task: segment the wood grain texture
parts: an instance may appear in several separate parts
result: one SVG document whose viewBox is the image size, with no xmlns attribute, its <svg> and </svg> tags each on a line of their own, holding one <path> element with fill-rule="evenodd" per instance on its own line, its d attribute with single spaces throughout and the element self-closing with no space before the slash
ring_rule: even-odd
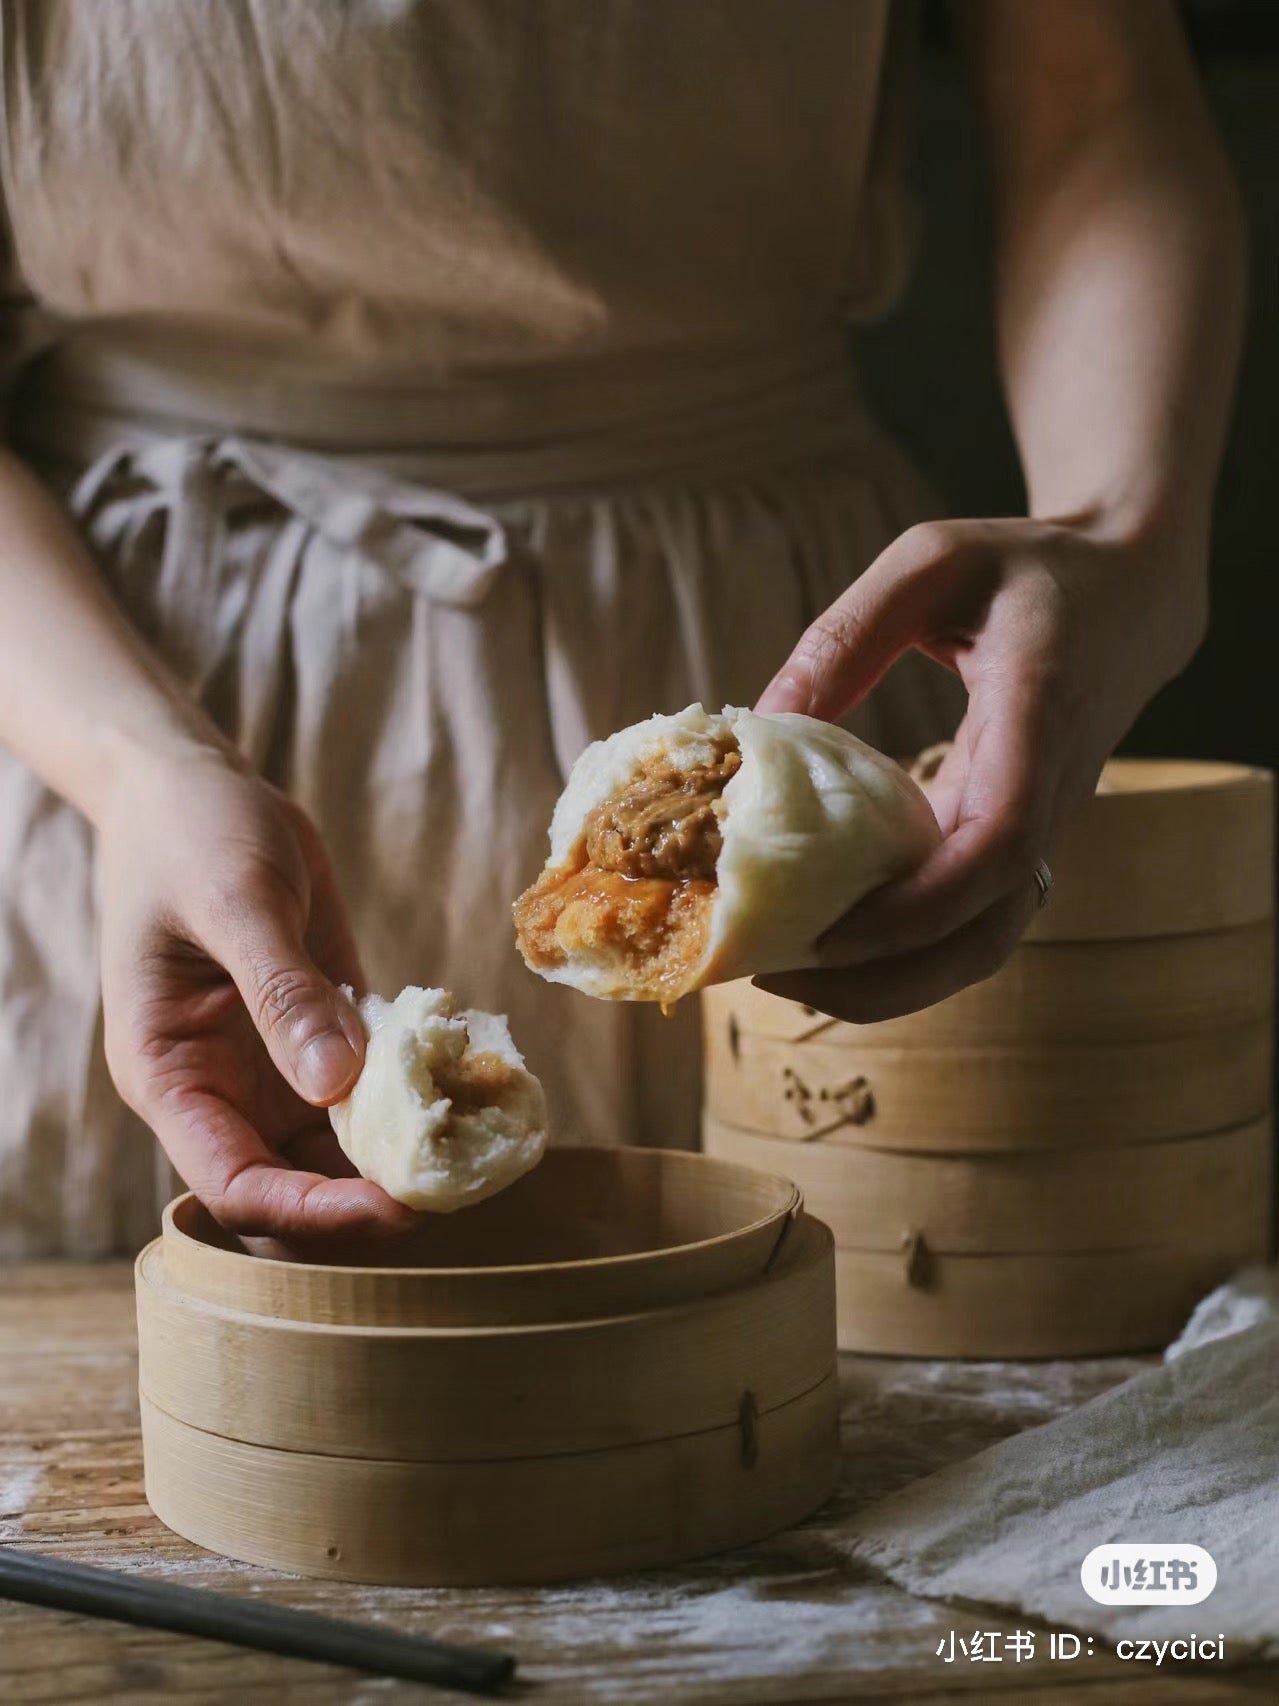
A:
<svg viewBox="0 0 1279 1706">
<path fill-rule="evenodd" d="M 1274 908 L 1275 820 L 1273 773 L 1236 765 L 1170 760 L 1121 759 L 1107 764 L 1099 791 L 1067 827 L 1052 855 L 1056 883 L 1051 904 L 1034 919 L 1026 939 L 1037 942 L 1146 937 L 1235 928 L 1270 917 Z"/>
<path fill-rule="evenodd" d="M 451 1215 L 425 1217 L 422 1230 L 402 1240 L 364 1244 L 341 1266 L 258 1257 L 247 1262 L 238 1241 L 218 1227 L 191 1195 L 179 1198 L 164 1213 L 169 1282 L 192 1297 L 277 1318 L 347 1325 L 460 1327 L 593 1318 L 699 1299 L 761 1275 L 798 1204 L 786 1184 L 736 1165 L 671 1150 L 551 1148 L 538 1167 L 500 1194 Z"/>
<path fill-rule="evenodd" d="M 1253 1249 L 1269 1235 L 1273 1145 L 1272 1121 L 1266 1117 L 1230 1131 L 1191 1139 L 1113 1146 L 1102 1156 L 1095 1150 L 1035 1150 L 968 1155 L 909 1153 L 822 1142 L 799 1143 L 735 1129 L 707 1117 L 702 1124 L 706 1152 L 790 1177 L 803 1193 L 807 1209 L 828 1224 L 839 1247 L 901 1254 L 914 1236 L 938 1254 L 1075 1253 L 1166 1246 L 1193 1248 L 1206 1232 L 1223 1248 Z"/>
<path fill-rule="evenodd" d="M 482 1460 L 591 1452 L 736 1425 L 746 1392 L 761 1413 L 776 1409 L 818 1386 L 834 1368 L 834 1289 L 831 1236 L 825 1227 L 803 1215 L 765 1277 L 703 1301 L 602 1320 L 472 1330 L 313 1325 L 218 1308 L 177 1288 L 166 1273 L 164 1240 L 156 1240 L 138 1260 L 138 1286 L 141 1389 L 158 1409 L 203 1431 L 287 1451 L 409 1461 Z"/>
<path fill-rule="evenodd" d="M 918 1600 L 850 1560 L 841 1538 L 849 1513 L 863 1502 L 1082 1402 L 1143 1366 L 1132 1359 L 1000 1366 L 841 1358 L 844 1451 L 840 1491 L 812 1519 L 765 1543 L 711 1560 L 580 1587 L 471 1590 L 374 1588 L 289 1577 L 205 1554 L 163 1527 L 144 1503 L 137 1410 L 131 1273 L 125 1264 L 7 1269 L 0 1290 L 0 1539 L 53 1554 L 468 1642 L 512 1647 L 539 1706 L 813 1706 L 850 1700 L 932 1706 L 961 1697 L 1055 1706 L 1076 1699 L 1125 1706 L 1241 1706 L 1279 1693 L 1279 1667 L 1178 1667 L 1176 1673 L 1126 1665 L 1101 1652 L 1086 1669 L 1048 1661 L 1046 1633 L 1032 1619 Z M 9 1706 L 62 1706 L 68 1702 L 355 1706 L 422 1700 L 420 1689 L 202 1641 L 0 1603 L 0 1698 Z M 1037 1657 L 1027 1664 L 944 1665 L 935 1653 L 948 1630 L 1038 1630 Z"/>
<path fill-rule="evenodd" d="M 737 1027 L 742 1034 L 800 1040 L 820 1038 L 826 1044 L 860 1047 L 1013 1046 L 1121 1043 L 1223 1030 L 1267 1017 L 1274 1004 L 1274 927 L 1269 920 L 1228 930 L 1127 941 L 1023 943 L 996 974 L 925 1010 L 864 1027 L 841 1023 L 755 988 L 748 980 L 717 987 L 706 994 L 707 1023 Z"/>
<path fill-rule="evenodd" d="M 1111 1146 L 1222 1131 L 1264 1116 L 1271 1097 L 1272 1030 L 1265 1019 L 1217 1032 L 1113 1044 L 913 1048 L 831 1044 L 820 1036 L 797 1044 L 766 1037 L 733 1037 L 726 1026 L 707 1027 L 706 1112 L 724 1124 L 783 1138 L 928 1152 Z"/>
<path fill-rule="evenodd" d="M 1198 1246 L 1080 1254 L 924 1255 L 909 1271 L 899 1254 L 836 1249 L 838 1337 L 841 1349 L 873 1354 L 989 1359 L 1108 1355 L 1161 1348 L 1175 1337 L 1197 1300 L 1247 1264 L 1267 1258 L 1269 1236 L 1219 1240 L 1204 1236 Z"/>
</svg>

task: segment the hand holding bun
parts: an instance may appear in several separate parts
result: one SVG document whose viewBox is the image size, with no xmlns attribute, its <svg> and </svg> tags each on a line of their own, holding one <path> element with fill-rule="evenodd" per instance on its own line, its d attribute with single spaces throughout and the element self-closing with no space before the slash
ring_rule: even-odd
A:
<svg viewBox="0 0 1279 1706">
<path fill-rule="evenodd" d="M 343 1151 L 363 1175 L 409 1208 L 442 1212 L 469 1205 L 504 1188 L 540 1161 L 546 1145 L 547 1113 L 542 1088 L 513 1044 L 505 1017 L 473 1010 L 457 1012 L 447 991 L 408 986 L 391 1002 L 372 994 L 355 1004 L 368 1034 L 364 1067 L 348 1097 L 329 1109 L 331 1122 Z"/>
<path fill-rule="evenodd" d="M 731 706 L 716 715 L 695 704 L 675 715 L 655 716 L 588 747 L 574 766 L 552 818 L 550 858 L 540 877 L 514 906 L 518 942 L 527 964 L 544 977 L 608 999 L 673 1000 L 710 982 L 816 965 L 817 938 L 869 891 L 920 862 L 940 839 L 926 797 L 902 768 L 837 726 L 794 713 L 759 714 Z"/>
</svg>

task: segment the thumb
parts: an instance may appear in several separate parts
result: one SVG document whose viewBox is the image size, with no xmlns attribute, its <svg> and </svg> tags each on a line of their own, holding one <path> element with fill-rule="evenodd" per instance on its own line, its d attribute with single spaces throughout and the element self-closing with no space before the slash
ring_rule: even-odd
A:
<svg viewBox="0 0 1279 1706">
<path fill-rule="evenodd" d="M 324 1107 L 343 1098 L 351 1089 L 364 1064 L 365 1038 L 362 1024 L 349 999 L 323 975 L 307 954 L 300 938 L 284 920 L 260 910 L 231 929 L 223 943 L 209 944 L 233 980 L 278 1070 L 305 1101 Z"/>
</svg>

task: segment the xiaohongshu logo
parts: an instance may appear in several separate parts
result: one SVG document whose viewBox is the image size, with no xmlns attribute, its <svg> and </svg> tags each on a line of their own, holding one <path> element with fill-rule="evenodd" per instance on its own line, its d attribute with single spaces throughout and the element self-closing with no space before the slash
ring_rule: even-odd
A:
<svg viewBox="0 0 1279 1706">
<path fill-rule="evenodd" d="M 1080 1572 L 1083 1589 L 1096 1603 L 1131 1606 L 1156 1605 L 1194 1605 L 1206 1600 L 1216 1586 L 1217 1572 L 1214 1560 L 1204 1548 L 1195 1545 L 1169 1542 L 1109 1543 L 1094 1547 L 1084 1559 Z"/>
</svg>

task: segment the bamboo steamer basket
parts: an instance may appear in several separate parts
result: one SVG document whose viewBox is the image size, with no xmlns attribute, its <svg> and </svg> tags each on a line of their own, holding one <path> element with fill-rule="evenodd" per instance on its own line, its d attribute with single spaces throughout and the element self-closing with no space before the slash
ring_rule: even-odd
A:
<svg viewBox="0 0 1279 1706">
<path fill-rule="evenodd" d="M 1272 1028 L 1268 1019 L 1222 1031 L 1205 1031 L 1123 1044 L 1031 1044 L 1023 1046 L 878 1047 L 860 1037 L 849 1046 L 820 1038 L 787 1043 L 747 1032 L 726 992 L 740 986 L 707 993 L 707 1113 L 726 1124 L 800 1141 L 934 1152 L 1104 1147 L 1228 1129 L 1264 1114 L 1271 1096 Z"/>
<path fill-rule="evenodd" d="M 844 1298 L 856 1298 L 856 1306 L 846 1305 L 842 1323 L 845 1339 L 863 1353 L 983 1359 L 1101 1356 L 1165 1345 L 1183 1327 L 1195 1304 L 1245 1262 L 1262 1258 L 1264 1246 L 1228 1252 L 1169 1247 L 1119 1251 L 1082 1255 L 936 1256 L 924 1281 L 906 1285 L 891 1258 L 862 1251 L 837 1250 L 837 1283 Z"/>
<path fill-rule="evenodd" d="M 655 1565 L 737 1546 L 800 1519 L 830 1494 L 838 1463 L 833 1241 L 788 1181 L 730 1162 L 666 1151 L 562 1149 L 489 1203 L 429 1222 L 410 1253 L 417 1266 L 326 1266 L 252 1257 L 217 1229 L 192 1197 L 179 1198 L 136 1265 L 146 1497 L 163 1522 L 195 1543 L 248 1562 L 337 1579 L 410 1585 L 474 1585 L 545 1581 Z"/>
<path fill-rule="evenodd" d="M 788 1142 L 705 1121 L 703 1138 L 709 1155 L 783 1166 L 827 1215 L 835 1238 L 840 1343 L 861 1352 L 949 1357 L 1018 1357 L 1096 1355 L 1157 1344 L 1173 1337 L 1198 1299 L 1243 1263 L 1264 1260 L 1269 1244 L 1272 1125 L 1266 1117 L 1230 1132 L 1160 1143 L 1121 1146 L 1107 1153 L 1103 1170 L 1094 1151 L 937 1155 Z"/>
<path fill-rule="evenodd" d="M 1143 939 L 1022 945 L 998 973 L 923 1011 L 869 1025 L 847 1025 L 766 995 L 748 983 L 740 986 L 734 1007 L 742 1026 L 755 1034 L 791 1041 L 817 1039 L 840 1048 L 910 1046 L 1012 1048 L 1040 1045 L 1050 1036 L 1056 1044 L 1113 1045 L 1237 1029 L 1268 1021 L 1273 1001 L 1275 966 L 1273 924 L 1268 919 L 1220 931 Z"/>
<path fill-rule="evenodd" d="M 1066 1149 L 937 1154 L 795 1142 L 735 1129 L 707 1118 L 702 1129 L 707 1154 L 791 1176 L 808 1201 L 819 1201 L 838 1248 L 889 1254 L 908 1250 L 920 1238 L 935 1255 L 1096 1254 L 1175 1243 L 1177 1247 L 1264 1251 L 1269 1218 L 1266 1190 L 1273 1137 L 1272 1121 L 1266 1116 L 1223 1133 L 1110 1148 L 1101 1167 L 1096 1151 Z"/>
<path fill-rule="evenodd" d="M 1270 1248 L 1274 994 L 1274 778 L 1239 766 L 1115 760 L 1056 853 L 1054 899 L 999 974 L 926 1011 L 870 1026 L 848 1025 L 740 982 L 705 991 L 707 1082 L 703 1131 L 706 1152 L 792 1177 L 835 1235 L 840 1345 L 848 1350 L 940 1356 L 1092 1355 L 1155 1345 L 1173 1336 L 1198 1298 L 1242 1263 L 1265 1258 Z"/>
<path fill-rule="evenodd" d="M 1095 796 L 1067 829 L 1053 855 L 1055 885 L 1052 903 L 1032 923 L 1025 940 L 1043 942 L 1138 938 L 1224 930 L 1272 918 L 1274 906 L 1275 839 L 1274 776 L 1268 770 L 1234 764 L 1176 760 L 1116 759 L 1106 764 Z"/>
</svg>

